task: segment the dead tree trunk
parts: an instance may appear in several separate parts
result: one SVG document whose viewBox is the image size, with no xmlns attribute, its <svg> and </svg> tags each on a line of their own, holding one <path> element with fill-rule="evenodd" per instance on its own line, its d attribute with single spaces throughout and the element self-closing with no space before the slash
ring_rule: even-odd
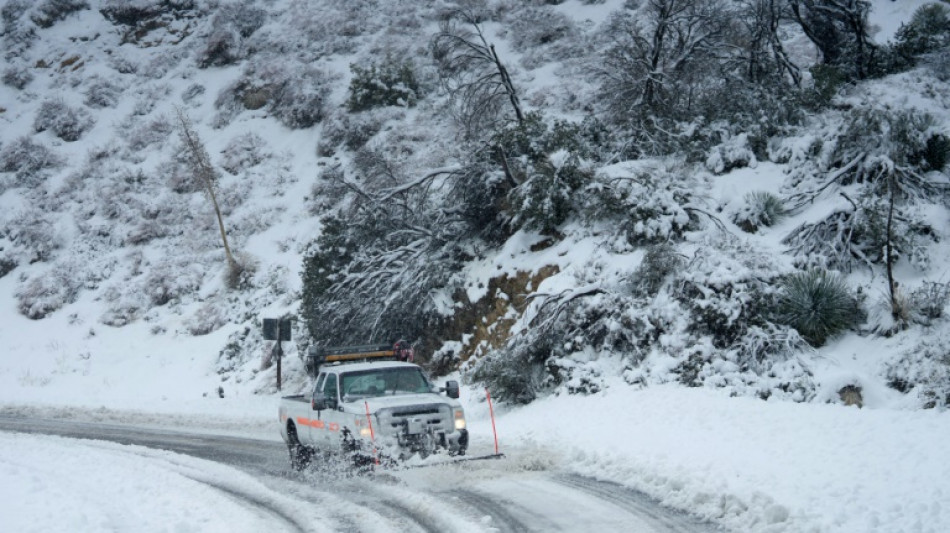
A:
<svg viewBox="0 0 950 533">
<path fill-rule="evenodd" d="M 242 269 L 232 252 L 228 242 L 227 235 L 220 208 L 215 195 L 216 174 L 212 166 L 206 149 L 200 138 L 193 128 L 190 121 L 181 108 L 176 108 L 177 115 L 180 123 L 180 137 L 188 153 L 188 160 L 195 177 L 200 181 L 212 203 L 215 213 L 229 269 L 229 279 L 235 282 Z"/>
</svg>

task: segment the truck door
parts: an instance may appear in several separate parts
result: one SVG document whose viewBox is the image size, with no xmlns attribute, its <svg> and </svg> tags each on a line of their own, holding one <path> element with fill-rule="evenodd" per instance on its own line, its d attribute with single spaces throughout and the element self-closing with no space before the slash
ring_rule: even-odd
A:
<svg viewBox="0 0 950 533">
<path fill-rule="evenodd" d="M 338 377 L 336 373 L 328 373 L 324 383 L 323 394 L 327 402 L 327 409 L 320 412 L 320 424 L 316 424 L 318 427 L 311 426 L 311 430 L 315 433 L 320 433 L 319 437 L 315 438 L 315 442 L 319 439 L 319 446 L 327 450 L 334 451 L 339 450 L 340 428 L 341 414 L 339 410 L 340 404 Z"/>
<path fill-rule="evenodd" d="M 322 413 L 310 408 L 308 418 L 310 421 L 306 429 L 307 434 L 306 438 L 308 442 L 321 448 L 324 444 L 321 439 L 324 435 L 317 426 L 321 425 Z M 312 393 L 313 399 L 319 398 L 323 396 L 323 389 L 326 378 L 326 373 L 321 372 L 316 381 Z M 302 429 L 299 427 L 298 432 Z M 312 400 L 310 405 L 313 405 Z"/>
</svg>

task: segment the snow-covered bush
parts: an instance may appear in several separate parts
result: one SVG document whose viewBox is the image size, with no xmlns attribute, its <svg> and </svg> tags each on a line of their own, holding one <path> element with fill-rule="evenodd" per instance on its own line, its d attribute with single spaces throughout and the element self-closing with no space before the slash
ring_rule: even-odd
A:
<svg viewBox="0 0 950 533">
<path fill-rule="evenodd" d="M 496 351 L 478 361 L 471 373 L 471 379 L 485 385 L 498 400 L 515 404 L 526 404 L 535 400 L 551 384 L 551 376 L 545 367 L 545 362 L 551 358 L 551 346 L 538 341 L 529 345 L 522 345 L 520 349 Z"/>
<path fill-rule="evenodd" d="M 141 290 L 147 297 L 149 302 L 152 306 L 161 306 L 172 303 L 177 303 L 187 296 L 197 292 L 204 277 L 204 266 L 197 262 L 192 262 L 186 257 L 179 256 L 175 259 L 165 258 L 152 265 L 142 281 Z"/>
<path fill-rule="evenodd" d="M 4 51 L 4 58 L 9 59 L 23 56 L 24 52 L 29 49 L 32 44 L 37 38 L 35 25 L 29 22 L 21 20 L 26 12 L 30 9 L 33 3 L 29 0 L 8 0 L 0 10 L 0 19 L 3 23 L 2 40 Z"/>
<path fill-rule="evenodd" d="M 63 159 L 44 145 L 38 143 L 28 136 L 23 136 L 4 146 L 0 154 L 0 171 L 15 173 L 16 180 L 14 186 L 33 187 L 45 178 L 44 170 L 58 168 L 64 163 Z"/>
<path fill-rule="evenodd" d="M 86 86 L 84 104 L 94 109 L 112 108 L 116 106 L 124 90 L 123 87 L 114 81 L 100 77 L 96 77 Z"/>
<path fill-rule="evenodd" d="M 776 267 L 769 257 L 741 246 L 721 241 L 714 246 L 704 246 L 698 250 L 672 282 L 671 293 L 691 315 L 689 330 L 695 334 L 709 338 L 712 345 L 718 349 L 724 349 L 734 345 L 753 326 L 763 326 L 767 320 L 767 307 L 774 290 L 770 281 L 776 275 L 772 272 Z"/>
<path fill-rule="evenodd" d="M 630 277 L 635 293 L 651 297 L 657 294 L 665 282 L 683 266 L 686 258 L 679 254 L 673 245 L 667 242 L 648 246 L 641 263 Z"/>
<path fill-rule="evenodd" d="M 947 304 L 950 299 L 950 283 L 930 282 L 924 281 L 921 286 L 911 291 L 908 297 L 914 320 L 919 323 L 926 325 L 930 325 L 944 316 Z"/>
<path fill-rule="evenodd" d="M 242 44 L 242 40 L 237 30 L 232 28 L 216 28 L 207 38 L 203 48 L 197 52 L 196 62 L 199 68 L 217 67 L 231 65 L 244 58 L 247 53 Z"/>
<path fill-rule="evenodd" d="M 778 301 L 775 314 L 778 321 L 796 329 L 804 339 L 814 346 L 821 346 L 831 337 L 855 326 L 863 320 L 863 313 L 855 296 L 843 278 L 836 273 L 822 270 L 812 270 L 792 274 L 783 279 L 781 285 L 782 291 Z"/>
<path fill-rule="evenodd" d="M 195 176 L 189 162 L 188 154 L 183 150 L 178 150 L 173 152 L 170 158 L 159 163 L 157 170 L 158 174 L 165 177 L 168 188 L 172 191 L 178 194 L 190 194 L 203 190 L 203 184 Z"/>
<path fill-rule="evenodd" d="M 676 163 L 671 166 L 662 165 L 634 168 L 618 165 L 602 169 L 587 188 L 584 200 L 584 215 L 591 220 L 612 220 L 617 222 L 616 229 L 631 245 L 643 245 L 680 240 L 685 232 L 696 225 L 697 221 L 690 209 L 696 189 L 696 178 Z"/>
<path fill-rule="evenodd" d="M 914 395 L 920 407 L 928 409 L 937 407 L 950 408 L 950 341 L 943 335 L 936 335 L 920 341 L 911 349 L 906 351 L 894 360 L 887 363 L 884 370 L 889 386 L 903 393 Z"/>
<path fill-rule="evenodd" d="M 219 307 L 213 302 L 208 302 L 201 306 L 194 314 L 187 327 L 189 333 L 196 336 L 206 335 L 218 329 L 227 323 L 227 319 Z"/>
<path fill-rule="evenodd" d="M 752 191 L 745 195 L 743 204 L 732 216 L 732 221 L 746 232 L 754 233 L 761 227 L 770 227 L 778 223 L 787 216 L 787 211 L 781 199 L 772 193 L 761 191 Z"/>
<path fill-rule="evenodd" d="M 308 128 L 321 121 L 326 113 L 326 99 L 330 92 L 330 85 L 334 78 L 326 72 L 306 65 L 273 57 L 267 58 L 259 57 L 249 63 L 241 79 L 222 90 L 214 103 L 219 115 L 214 120 L 214 127 L 223 127 L 244 109 L 259 109 L 264 107 L 282 123 L 292 129 Z"/>
<path fill-rule="evenodd" d="M 16 291 L 17 303 L 19 312 L 28 318 L 35 320 L 44 318 L 54 311 L 61 309 L 64 305 L 75 302 L 82 285 L 81 266 L 68 263 L 58 263 L 47 271 L 36 274 L 20 283 Z"/>
<path fill-rule="evenodd" d="M 325 157 L 331 156 L 340 145 L 351 151 L 356 152 L 365 146 L 382 128 L 387 120 L 391 118 L 384 108 L 357 114 L 336 113 L 327 121 L 317 148 L 318 154 Z"/>
<path fill-rule="evenodd" d="M 220 164 L 223 169 L 232 175 L 236 175 L 261 163 L 271 156 L 267 143 L 259 134 L 248 132 L 231 139 L 222 151 L 222 155 Z"/>
<path fill-rule="evenodd" d="M 133 27 L 143 27 L 149 22 L 164 15 L 174 16 L 183 12 L 195 9 L 196 5 L 195 0 L 105 0 L 101 3 L 99 11 L 102 15 L 113 24 Z"/>
<path fill-rule="evenodd" d="M 68 142 L 76 141 L 88 130 L 93 126 L 93 120 L 91 116 L 85 109 L 72 107 L 61 100 L 46 100 L 41 104 L 34 121 L 33 127 L 36 132 L 42 132 L 48 130 L 61 139 Z"/>
<path fill-rule="evenodd" d="M 573 22 L 565 15 L 549 8 L 530 8 L 518 11 L 511 19 L 509 25 L 511 42 L 517 51 L 526 51 L 554 43 L 568 36 L 574 31 Z"/>
<path fill-rule="evenodd" d="M 869 104 L 852 111 L 840 121 L 833 121 L 821 128 L 806 150 L 783 150 L 792 170 L 787 206 L 793 210 L 808 205 L 820 196 L 837 191 L 847 192 L 839 204 L 825 219 L 804 224 L 787 236 L 784 241 L 799 256 L 824 256 L 832 268 L 849 270 L 856 259 L 867 266 L 886 262 L 885 251 L 890 246 L 891 261 L 905 257 L 917 266 L 925 265 L 928 259 L 921 243 L 936 238 L 930 222 L 922 216 L 918 205 L 945 201 L 948 191 L 939 174 L 930 170 L 940 163 L 940 149 L 929 150 L 940 145 L 933 116 L 913 109 L 893 109 Z"/>
<path fill-rule="evenodd" d="M 421 91 L 415 75 L 414 68 L 410 61 L 398 61 L 391 57 L 387 57 L 381 64 L 372 61 L 365 67 L 355 64 L 350 65 L 352 76 L 349 87 L 349 97 L 347 103 L 348 111 L 355 112 L 363 111 L 377 107 L 390 106 L 412 107 L 421 97 Z"/>
<path fill-rule="evenodd" d="M 37 208 L 31 208 L 20 212 L 11 221 L 5 233 L 12 243 L 15 251 L 19 256 L 22 262 L 29 264 L 48 261 L 52 259 L 54 252 L 62 247 L 64 243 L 63 238 L 55 228 L 53 216 Z"/>
<path fill-rule="evenodd" d="M 577 158 L 562 151 L 532 166 L 531 171 L 526 180 L 513 190 L 511 194 L 512 224 L 551 233 L 577 211 L 576 192 L 590 183 L 593 178 L 593 170 Z"/>
<path fill-rule="evenodd" d="M 243 41 L 250 36 L 264 24 L 267 13 L 261 8 L 257 7 L 252 0 L 245 0 L 226 5 L 220 6 L 211 23 L 211 29 L 204 43 L 197 53 L 196 62 L 200 68 L 230 65 L 247 56 L 248 48 Z"/>
<path fill-rule="evenodd" d="M 942 4 L 936 3 L 930 3 L 922 6 L 917 9 L 909 22 L 901 25 L 895 36 L 896 42 L 895 47 L 898 53 L 905 57 L 912 59 L 938 51 L 945 53 L 950 47 L 950 8 Z"/>
<path fill-rule="evenodd" d="M 182 92 L 181 97 L 182 101 L 187 104 L 192 104 L 196 98 L 202 95 L 207 91 L 204 85 L 196 83 L 190 85 Z"/>
<path fill-rule="evenodd" d="M 5 69 L 2 76 L 2 82 L 6 85 L 21 90 L 25 88 L 33 79 L 34 77 L 30 69 L 22 65 L 14 65 Z"/>
<path fill-rule="evenodd" d="M 162 143 L 166 141 L 174 130 L 174 126 L 167 116 L 158 116 L 139 124 L 125 136 L 130 150 L 138 152 L 150 146 Z"/>
<path fill-rule="evenodd" d="M 48 28 L 52 26 L 57 22 L 63 20 L 72 13 L 90 8 L 89 3 L 85 0 L 44 0 L 35 8 L 30 18 L 38 26 L 42 28 Z"/>
<path fill-rule="evenodd" d="M 705 165 L 708 170 L 716 174 L 727 173 L 738 168 L 753 167 L 758 163 L 755 154 L 749 145 L 749 135 L 744 133 L 739 135 L 729 137 L 726 141 L 712 148 L 706 158 Z"/>
</svg>

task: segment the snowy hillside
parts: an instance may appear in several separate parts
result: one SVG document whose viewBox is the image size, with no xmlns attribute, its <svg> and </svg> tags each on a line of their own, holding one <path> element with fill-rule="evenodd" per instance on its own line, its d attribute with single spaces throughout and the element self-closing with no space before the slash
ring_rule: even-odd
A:
<svg viewBox="0 0 950 533">
<path fill-rule="evenodd" d="M 271 342 L 262 341 L 261 318 L 294 317 L 294 343 L 284 343 L 283 392 L 304 390 L 308 382 L 300 355 L 312 343 L 388 342 L 406 335 L 433 372 L 456 372 L 467 385 L 477 445 L 488 446 L 483 386 L 503 401 L 501 428 L 510 445 L 549 462 L 616 480 L 738 531 L 943 531 L 950 528 L 950 509 L 942 502 L 950 475 L 936 445 L 950 438 L 950 325 L 945 310 L 950 291 L 949 167 L 933 164 L 950 153 L 949 27 L 909 64 L 901 53 L 883 51 L 925 1 L 872 1 L 868 32 L 888 70 L 845 81 L 813 65 L 822 53 L 788 17 L 763 60 L 789 87 L 720 85 L 707 65 L 737 47 L 727 43 L 687 62 L 696 76 L 662 72 L 673 90 L 650 89 L 658 111 L 716 92 L 695 115 L 631 116 L 622 88 L 638 83 L 636 32 L 649 31 L 649 4 L 619 0 L 514 1 L 299 0 L 46 0 L 6 0 L 2 7 L 0 119 L 0 411 L 194 426 L 208 412 L 225 428 L 269 432 L 278 394 Z M 805 328 L 790 310 L 795 280 L 840 288 L 842 314 Z M 216 194 L 209 196 L 182 132 L 191 131 L 207 152 Z M 466 64 L 459 41 L 499 59 Z M 217 204 L 235 262 L 228 264 L 213 201 Z M 580 430 L 547 430 L 566 412 Z M 604 432 L 617 419 L 626 426 L 616 443 Z M 719 36 L 737 29 L 720 20 Z M 887 462 L 887 475 L 866 469 Z M 470 81 L 487 72 L 488 87 Z"/>
</svg>

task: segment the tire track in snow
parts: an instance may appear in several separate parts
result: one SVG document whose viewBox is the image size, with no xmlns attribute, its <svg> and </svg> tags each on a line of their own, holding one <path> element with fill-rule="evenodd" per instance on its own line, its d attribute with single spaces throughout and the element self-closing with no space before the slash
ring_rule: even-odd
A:
<svg viewBox="0 0 950 533">
<path fill-rule="evenodd" d="M 662 507 L 658 501 L 643 493 L 616 483 L 598 480 L 573 474 L 567 474 L 554 477 L 555 481 L 563 486 L 584 492 L 601 500 L 610 502 L 627 511 L 640 517 L 660 531 L 691 533 L 711 533 L 719 530 L 715 526 L 680 511 Z"/>
<path fill-rule="evenodd" d="M 472 490 L 456 490 L 446 493 L 458 498 L 460 502 L 473 508 L 482 514 L 491 517 L 490 528 L 501 533 L 524 533 L 532 530 L 511 513 L 503 503 L 488 496 Z"/>
<path fill-rule="evenodd" d="M 285 513 L 276 506 L 253 495 L 233 489 L 222 484 L 196 478 L 196 477 L 186 475 L 184 476 L 196 482 L 207 486 L 217 491 L 224 493 L 239 503 L 263 515 L 272 517 L 279 522 L 289 526 L 287 531 L 292 531 L 296 533 L 309 533 L 315 530 L 300 524 L 294 517 L 287 513 Z M 275 527 L 272 531 L 276 530 L 279 531 L 279 527 Z"/>
</svg>

